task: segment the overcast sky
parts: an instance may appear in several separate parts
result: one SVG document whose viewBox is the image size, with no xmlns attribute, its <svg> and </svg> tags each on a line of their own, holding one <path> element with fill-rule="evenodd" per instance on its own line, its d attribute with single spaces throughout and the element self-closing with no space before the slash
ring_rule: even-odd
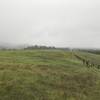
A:
<svg viewBox="0 0 100 100">
<path fill-rule="evenodd" d="M 61 47 L 87 47 L 100 48 L 100 0 L 0 0 L 0 42 L 18 44 L 31 44 L 36 45 L 34 44 L 41 45 L 45 45 Z"/>
</svg>

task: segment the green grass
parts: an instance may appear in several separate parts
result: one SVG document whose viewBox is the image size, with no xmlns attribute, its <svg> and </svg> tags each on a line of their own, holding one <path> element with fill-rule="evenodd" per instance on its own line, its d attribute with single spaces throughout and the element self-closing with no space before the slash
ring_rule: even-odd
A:
<svg viewBox="0 0 100 100">
<path fill-rule="evenodd" d="M 82 64 L 82 62 L 75 58 L 72 53 L 68 51 L 58 50 L 20 50 L 12 51 L 14 50 L 8 51 L 2 51 L 1 49 L 0 54 L 0 100 L 100 100 L 100 70 L 99 70 L 95 68 L 88 68 Z M 98 60 L 100 56 L 94 55 L 95 54 L 83 53 L 89 58 L 93 57 Z M 83 56 L 82 52 L 80 54 Z"/>
</svg>

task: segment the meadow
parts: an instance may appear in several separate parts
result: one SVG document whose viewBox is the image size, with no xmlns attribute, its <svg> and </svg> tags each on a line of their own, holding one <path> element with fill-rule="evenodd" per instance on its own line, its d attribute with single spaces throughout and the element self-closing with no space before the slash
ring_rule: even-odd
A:
<svg viewBox="0 0 100 100">
<path fill-rule="evenodd" d="M 39 50 L 0 50 L 0 100 L 100 100 L 100 69 L 98 69 L 94 67 L 90 67 L 90 68 L 86 66 L 79 60 L 74 56 L 74 52 L 62 50 L 41 50 L 37 49 Z M 91 59 L 95 61 L 95 62 L 99 62 L 100 60 L 100 55 L 84 52 L 78 52 L 74 51 L 78 54 L 82 56 L 86 57 L 86 59 Z"/>
</svg>

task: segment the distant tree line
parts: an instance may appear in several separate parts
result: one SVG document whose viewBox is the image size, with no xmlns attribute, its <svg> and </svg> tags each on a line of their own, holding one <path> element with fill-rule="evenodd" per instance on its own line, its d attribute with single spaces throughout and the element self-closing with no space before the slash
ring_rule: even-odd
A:
<svg viewBox="0 0 100 100">
<path fill-rule="evenodd" d="M 28 50 L 29 48 L 29 50 L 36 49 L 58 49 L 61 50 L 59 49 L 64 50 L 70 50 L 70 48 L 63 48 L 52 46 L 43 46 L 35 45 L 33 46 L 28 46 L 24 48 L 24 50 Z"/>
<path fill-rule="evenodd" d="M 88 49 L 86 50 L 81 50 L 83 51 L 96 54 L 100 54 L 100 50 L 92 49 Z"/>
<path fill-rule="evenodd" d="M 88 50 L 86 51 L 92 53 L 96 54 L 100 54 L 100 50 Z"/>
<path fill-rule="evenodd" d="M 73 50 L 86 52 L 97 54 L 100 54 L 100 49 L 73 49 Z"/>
<path fill-rule="evenodd" d="M 43 46 L 36 45 L 32 46 L 28 46 L 24 48 L 25 50 L 30 49 L 28 50 L 33 49 L 56 49 L 53 45 L 52 47 L 48 46 Z"/>
</svg>

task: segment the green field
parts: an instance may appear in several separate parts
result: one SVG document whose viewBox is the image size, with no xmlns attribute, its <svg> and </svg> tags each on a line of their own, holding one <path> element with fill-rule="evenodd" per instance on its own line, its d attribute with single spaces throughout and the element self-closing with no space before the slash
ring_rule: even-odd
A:
<svg viewBox="0 0 100 100">
<path fill-rule="evenodd" d="M 1 50 L 0 53 L 0 100 L 100 100 L 100 69 L 98 69 L 94 67 L 89 68 L 82 64 L 82 62 L 76 58 L 75 59 L 74 52 L 73 52 L 61 50 L 15 50 L 4 50 L 6 51 Z M 87 58 L 87 59 L 91 59 L 95 61 L 95 62 L 99 62 L 100 60 L 100 55 L 93 54 L 89 53 L 79 52 L 75 52 L 78 54 Z"/>
</svg>

